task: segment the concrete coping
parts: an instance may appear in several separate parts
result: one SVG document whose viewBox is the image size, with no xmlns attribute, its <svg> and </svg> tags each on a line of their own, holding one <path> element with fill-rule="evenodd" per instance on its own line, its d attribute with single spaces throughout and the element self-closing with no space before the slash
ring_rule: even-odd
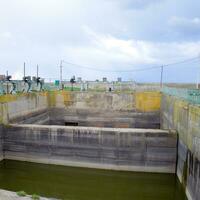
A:
<svg viewBox="0 0 200 200">
<path fill-rule="evenodd" d="M 104 131 L 115 132 L 132 133 L 155 133 L 155 134 L 159 133 L 172 134 L 176 134 L 176 131 L 172 130 L 168 130 L 154 129 L 130 128 L 115 128 L 93 127 L 73 126 L 69 126 L 51 125 L 47 125 L 29 124 L 11 124 L 8 126 L 13 127 L 31 128 L 35 128 L 56 129 L 70 130 L 83 131 Z"/>
</svg>

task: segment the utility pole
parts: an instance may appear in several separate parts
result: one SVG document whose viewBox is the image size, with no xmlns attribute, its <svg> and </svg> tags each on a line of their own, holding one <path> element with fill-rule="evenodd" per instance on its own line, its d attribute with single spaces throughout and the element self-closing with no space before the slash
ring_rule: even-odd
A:
<svg viewBox="0 0 200 200">
<path fill-rule="evenodd" d="M 160 84 L 161 89 L 163 86 L 163 70 L 164 66 L 161 66 L 161 71 Z"/>
<path fill-rule="evenodd" d="M 199 80 L 200 78 L 199 77 L 200 75 L 198 74 L 197 73 L 197 78 L 196 89 L 199 89 Z"/>
<path fill-rule="evenodd" d="M 7 95 L 9 92 L 8 93 L 9 88 L 8 85 L 8 80 L 7 81 Z M 8 71 L 6 71 L 6 75 L 7 77 L 5 78 L 9 79 L 8 78 Z"/>
<path fill-rule="evenodd" d="M 200 89 L 199 85 L 200 87 L 200 71 L 197 75 L 197 80 L 196 89 Z M 199 55 L 199 62 L 200 60 L 200 53 Z"/>
<path fill-rule="evenodd" d="M 24 79 L 25 77 L 26 70 L 25 67 L 26 69 L 25 63 L 24 61 Z"/>
<path fill-rule="evenodd" d="M 63 89 L 62 84 L 62 71 L 63 65 L 62 67 L 63 60 L 61 60 L 60 63 L 60 89 L 62 90 Z"/>
<path fill-rule="evenodd" d="M 39 68 L 38 63 L 37 66 L 37 77 L 38 79 Z"/>
</svg>

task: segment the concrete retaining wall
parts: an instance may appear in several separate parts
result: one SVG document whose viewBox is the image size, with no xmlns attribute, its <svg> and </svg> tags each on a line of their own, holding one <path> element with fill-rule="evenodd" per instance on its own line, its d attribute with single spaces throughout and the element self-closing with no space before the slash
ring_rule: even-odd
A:
<svg viewBox="0 0 200 200">
<path fill-rule="evenodd" d="M 119 111 L 97 111 L 90 109 L 86 110 L 78 109 L 63 109 L 55 108 L 50 110 L 49 115 L 49 124 L 54 125 L 65 125 L 65 123 L 70 122 L 74 122 L 78 124 L 78 126 L 100 127 L 122 128 L 160 128 L 160 119 L 159 112 L 151 112 L 145 113 L 141 112 Z M 54 114 L 57 113 L 56 115 Z"/>
<path fill-rule="evenodd" d="M 56 91 L 54 92 L 49 92 L 48 95 L 48 99 L 49 107 L 54 108 L 67 108 L 82 109 L 107 110 L 128 110 L 132 111 L 135 110 L 135 102 L 133 93 L 121 93 L 121 94 L 105 92 L 74 92 L 60 91 Z"/>
<path fill-rule="evenodd" d="M 65 126 L 66 125 L 70 126 L 70 124 L 74 124 L 78 126 L 97 127 L 123 128 L 160 128 L 160 121 L 159 112 L 151 112 L 145 113 L 141 112 L 115 111 L 98 111 L 90 109 L 86 110 L 84 109 L 54 108 L 50 108 L 52 109 L 44 110 L 41 112 L 35 112 L 28 116 L 22 116 L 10 121 L 12 123 L 28 124 L 59 125 Z"/>
<path fill-rule="evenodd" d="M 177 130 L 179 136 L 178 155 L 178 164 L 177 173 L 180 180 L 186 187 L 186 191 L 189 199 L 196 200 L 200 200 L 200 107 L 198 106 L 192 105 L 187 102 L 168 95 L 162 95 L 161 114 L 161 128 L 166 129 L 173 129 Z"/>
<path fill-rule="evenodd" d="M 3 128 L 1 124 L 0 127 L 0 161 L 3 160 L 3 129 L 2 131 Z"/>
<path fill-rule="evenodd" d="M 128 114 L 133 115 L 138 113 L 137 118 L 141 118 L 141 114 L 144 113 L 144 119 L 146 114 L 149 120 L 148 116 L 156 116 L 152 120 L 159 124 L 160 95 L 160 93 L 156 92 L 138 92 L 128 93 L 92 92 L 76 92 L 58 91 L 53 92 L 33 93 L 26 94 L 16 95 L 8 95 L 0 96 L 0 123 L 6 124 L 11 121 L 12 123 L 15 119 L 19 119 L 23 120 L 29 118 L 38 113 L 45 112 L 52 109 L 64 109 L 66 113 L 71 110 L 78 111 L 76 110 L 82 111 L 86 114 L 94 113 L 102 115 L 105 114 L 105 117 L 109 112 L 112 118 L 115 114 L 120 115 L 120 112 L 125 112 L 125 118 Z"/>
<path fill-rule="evenodd" d="M 75 92 L 58 91 L 54 92 L 35 93 L 16 95 L 8 95 L 0 97 L 0 122 L 5 125 L 3 130 L 0 130 L 0 135 L 4 140 L 0 139 L 3 143 L 0 147 L 0 156 L 3 151 L 3 157 L 9 159 L 30 160 L 30 161 L 80 166 L 140 171 L 163 172 L 174 172 L 176 156 L 176 135 L 167 131 L 153 130 L 146 130 L 128 129 L 129 127 L 148 128 L 159 128 L 159 106 L 160 93 L 156 92 L 111 93 L 107 92 L 100 93 L 94 92 Z M 127 129 L 109 129 L 99 128 L 69 127 L 30 125 L 10 125 L 9 123 L 17 122 L 24 123 L 51 124 L 56 121 L 64 123 L 73 117 L 83 126 L 101 126 L 127 128 Z M 75 112 L 76 116 L 72 116 Z"/>
<path fill-rule="evenodd" d="M 80 126 L 114 127 L 121 128 L 159 128 L 160 126 L 159 104 L 160 100 L 160 94 L 156 92 L 151 92 L 119 93 L 101 92 L 103 93 L 95 92 L 77 92 L 57 91 L 55 92 L 34 93 L 17 95 L 6 95 L 0 97 L 0 122 L 6 124 L 9 122 L 49 124 L 57 124 L 64 125 L 66 121 L 76 120 Z"/>
<path fill-rule="evenodd" d="M 34 112 L 39 112 L 48 108 L 48 103 L 47 105 L 48 100 L 47 97 L 47 93 L 28 93 L 30 94 L 12 95 L 5 95 L 0 97 L 0 122 L 4 124 L 6 124 L 11 120 L 15 120 L 13 119 L 17 118 L 30 115 Z"/>
<path fill-rule="evenodd" d="M 0 122 L 5 124 L 18 118 L 25 118 L 25 116 L 30 117 L 33 113 L 37 113 L 43 111 L 54 108 L 59 109 L 65 109 L 66 112 L 71 109 L 72 110 L 88 110 L 97 113 L 119 112 L 142 113 L 155 113 L 157 119 L 159 118 L 160 100 L 160 93 L 156 92 L 143 92 L 123 93 L 97 92 L 76 92 L 58 91 L 53 92 L 33 93 L 26 94 L 16 95 L 8 95 L 0 96 Z"/>
<path fill-rule="evenodd" d="M 5 132 L 4 149 L 5 158 L 7 159 L 22 160 L 45 163 L 50 163 L 75 166 L 101 168 L 107 169 L 135 171 L 160 172 L 174 173 L 176 164 L 176 148 L 177 140 L 176 133 L 171 133 L 168 131 L 145 129 L 120 129 L 104 128 L 82 127 L 69 127 L 55 126 L 33 125 L 12 125 L 6 128 Z"/>
<path fill-rule="evenodd" d="M 138 92 L 126 93 L 120 92 L 122 93 L 100 92 L 70 92 L 64 91 L 62 92 L 52 92 L 48 93 L 49 97 L 49 103 L 50 107 L 63 108 L 86 109 L 86 110 L 90 109 L 98 111 L 110 111 L 108 110 L 117 111 L 131 111 L 150 112 L 159 111 L 160 107 L 160 92 Z"/>
</svg>

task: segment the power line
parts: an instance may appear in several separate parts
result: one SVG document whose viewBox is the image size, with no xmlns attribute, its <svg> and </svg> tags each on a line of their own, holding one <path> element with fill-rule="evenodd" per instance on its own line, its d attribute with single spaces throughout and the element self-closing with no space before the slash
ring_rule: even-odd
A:
<svg viewBox="0 0 200 200">
<path fill-rule="evenodd" d="M 194 61 L 198 61 L 199 59 L 199 57 L 195 57 L 193 58 L 187 59 L 177 62 L 167 64 L 158 66 L 159 65 L 150 67 L 139 68 L 130 70 L 107 70 L 96 68 L 85 66 L 73 63 L 63 60 L 64 63 L 75 66 L 76 67 L 82 68 L 95 71 L 108 72 L 120 72 L 118 73 L 127 72 L 131 72 L 144 71 L 148 70 L 159 69 L 163 66 L 163 67 L 167 67 L 177 65 L 186 63 Z"/>
<path fill-rule="evenodd" d="M 200 58 L 199 57 L 196 57 L 192 58 L 184 60 L 178 62 L 170 63 L 163 66 L 166 67 L 176 65 L 182 64 L 193 61 L 200 61 Z"/>
<path fill-rule="evenodd" d="M 156 66 L 144 68 L 137 69 L 131 70 L 107 70 L 96 68 L 94 68 L 90 67 L 77 64 L 72 63 L 67 61 L 64 61 L 64 63 L 68 64 L 81 68 L 83 68 L 95 71 L 108 72 L 128 72 L 139 71 L 143 71 L 151 69 L 160 68 L 160 66 Z"/>
</svg>

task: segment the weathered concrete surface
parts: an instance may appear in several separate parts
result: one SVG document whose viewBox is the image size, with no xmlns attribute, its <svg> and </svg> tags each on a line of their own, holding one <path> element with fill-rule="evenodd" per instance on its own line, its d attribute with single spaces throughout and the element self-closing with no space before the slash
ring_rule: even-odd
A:
<svg viewBox="0 0 200 200">
<path fill-rule="evenodd" d="M 134 111 L 135 109 L 135 97 L 134 93 L 122 93 L 116 94 L 118 93 L 100 92 L 72 92 L 62 91 L 56 92 L 57 91 L 48 93 L 49 105 L 49 107 L 58 108 L 67 108 L 82 109 L 109 110 L 125 110 Z"/>
<path fill-rule="evenodd" d="M 145 91 L 141 92 L 136 92 L 135 95 L 135 100 L 136 110 L 142 111 L 145 112 L 149 112 L 158 111 L 160 110 L 161 98 L 161 94 L 160 92 L 152 91 L 148 91 L 144 92 Z"/>
<path fill-rule="evenodd" d="M 176 129 L 179 135 L 178 156 L 178 164 L 177 173 L 180 180 L 186 187 L 186 191 L 189 199 L 198 200 L 200 199 L 200 106 L 190 105 L 189 103 L 168 95 L 162 95 L 161 116 L 161 128 L 166 129 Z"/>
<path fill-rule="evenodd" d="M 64 125 L 68 121 L 77 121 L 80 126 L 88 126 L 126 128 L 160 128 L 160 117 L 159 113 L 160 103 L 160 93 L 154 92 L 117 93 L 101 92 L 103 93 L 93 92 L 74 92 L 58 91 L 54 92 L 36 93 L 16 96 L 8 95 L 0 98 L 0 105 L 1 107 L 0 112 L 1 122 L 5 124 L 14 122 L 25 123 Z"/>
<path fill-rule="evenodd" d="M 0 97 L 0 123 L 6 124 L 15 120 L 15 119 L 19 119 L 23 120 L 31 117 L 32 114 L 37 113 L 46 112 L 50 109 L 63 109 L 67 112 L 71 110 L 80 110 L 85 111 L 86 115 L 89 110 L 97 114 L 108 113 L 114 113 L 109 116 L 114 117 L 115 113 L 125 112 L 126 116 L 131 113 L 136 115 L 139 113 L 137 117 L 135 117 L 136 124 L 138 118 L 140 118 L 141 114 L 144 113 L 144 119 L 146 113 L 147 119 L 149 115 L 154 116 L 156 118 L 149 117 L 157 124 L 159 120 L 160 98 L 160 93 L 156 92 L 144 92 L 122 93 L 114 93 L 104 92 L 100 93 L 96 92 L 78 92 L 56 91 L 54 92 L 47 92 L 35 93 L 16 95 L 6 95 Z M 150 128 L 155 128 L 155 126 L 150 126 Z"/>
<path fill-rule="evenodd" d="M 31 196 L 29 195 L 28 195 L 24 197 L 20 197 L 14 192 L 9 191 L 0 189 L 0 200 L 32 200 Z M 57 199 L 49 198 L 40 197 L 40 200 L 55 200 Z"/>
<path fill-rule="evenodd" d="M 34 125 L 12 125 L 5 129 L 4 146 L 4 154 L 6 159 L 21 160 L 45 163 L 49 163 L 65 165 L 87 167 L 108 169 L 133 171 L 160 172 L 174 173 L 176 164 L 176 150 L 177 138 L 176 134 L 168 131 L 148 129 L 130 129 L 104 128 L 82 127 L 68 127 L 56 126 Z"/>
<path fill-rule="evenodd" d="M 138 92 L 126 93 L 120 92 L 122 93 L 99 92 L 68 92 L 64 91 L 62 92 L 52 92 L 48 93 L 49 97 L 49 106 L 51 107 L 62 108 L 64 107 L 78 109 L 91 109 L 109 111 L 107 110 L 118 111 L 133 111 L 137 110 L 141 112 L 150 112 L 159 111 L 160 107 L 160 93 L 158 92 Z"/>
<path fill-rule="evenodd" d="M 65 106 L 78 109 L 85 109 L 106 110 L 133 110 L 135 109 L 134 102 L 135 102 L 133 94 L 120 94 L 104 92 L 98 93 L 97 91 L 96 93 L 92 92 L 86 92 L 88 93 L 82 92 L 71 93 L 67 92 L 61 92 L 63 93 L 51 94 L 52 95 L 56 95 L 55 103 L 55 107 L 62 108 Z"/>
<path fill-rule="evenodd" d="M 26 115 L 22 115 L 13 119 L 10 120 L 10 123 L 28 124 L 49 124 L 50 118 L 50 110 L 48 109 L 43 109 L 45 110 L 41 110 L 36 112 L 31 112 L 31 113 Z M 55 113 L 54 114 L 55 116 Z M 56 114 L 57 116 L 57 113 Z"/>
<path fill-rule="evenodd" d="M 3 136 L 2 125 L 0 125 L 0 161 L 3 160 Z"/>
<path fill-rule="evenodd" d="M 33 93 L 17 95 L 8 95 L 0 96 L 0 122 L 4 124 L 7 124 L 9 121 L 19 117 L 23 117 L 23 116 L 31 114 L 33 112 L 38 112 L 42 110 L 44 110 L 48 108 L 48 98 L 47 93 L 43 92 L 45 93 Z"/>
<path fill-rule="evenodd" d="M 92 109 L 88 110 L 84 109 L 82 110 L 78 109 L 60 108 L 51 108 L 51 109 L 40 111 L 42 112 L 35 112 L 30 115 L 22 116 L 10 121 L 12 123 L 29 124 L 60 125 L 64 126 L 67 123 L 77 123 L 77 126 L 98 127 L 123 128 L 160 128 L 160 117 L 158 112 L 150 112 L 146 113 L 140 112 L 116 111 L 111 111 L 107 112 L 99 111 Z"/>
</svg>

